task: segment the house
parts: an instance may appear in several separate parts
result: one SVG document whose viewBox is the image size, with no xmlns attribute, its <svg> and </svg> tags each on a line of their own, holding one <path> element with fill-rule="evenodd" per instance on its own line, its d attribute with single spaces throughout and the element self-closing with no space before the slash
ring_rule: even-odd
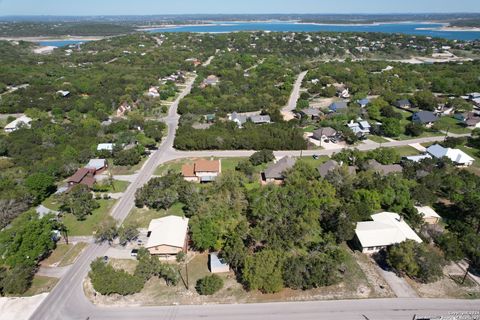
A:
<svg viewBox="0 0 480 320">
<path fill-rule="evenodd" d="M 114 146 L 114 144 L 112 143 L 102 143 L 97 145 L 97 151 L 104 151 L 113 152 Z"/>
<path fill-rule="evenodd" d="M 402 173 L 404 171 L 403 170 L 402 166 L 398 164 L 386 165 L 381 164 L 372 158 L 371 160 L 368 160 L 365 166 L 365 169 L 370 170 L 372 170 L 381 175 L 386 175 L 398 173 Z"/>
<path fill-rule="evenodd" d="M 221 259 L 218 257 L 218 253 L 210 253 L 209 256 L 209 263 L 208 261 L 210 272 L 214 274 L 222 273 L 226 273 L 230 272 L 230 268 L 229 264 L 225 262 Z"/>
<path fill-rule="evenodd" d="M 319 119 L 322 114 L 323 114 L 319 109 L 315 108 L 307 108 L 300 111 L 300 115 L 308 118 L 312 120 L 314 120 Z"/>
<path fill-rule="evenodd" d="M 412 107 L 412 106 L 411 102 L 407 99 L 401 99 L 394 102 L 394 106 L 395 106 L 402 109 L 408 109 Z"/>
<path fill-rule="evenodd" d="M 412 117 L 412 122 L 424 125 L 427 127 L 431 127 L 432 126 L 434 122 L 438 121 L 439 119 L 436 114 L 430 111 L 420 111 L 415 113 L 414 113 Z"/>
<path fill-rule="evenodd" d="M 94 170 L 94 174 L 96 174 L 105 169 L 108 167 L 107 161 L 104 159 L 91 159 L 87 165 L 84 167 L 88 169 Z"/>
<path fill-rule="evenodd" d="M 160 95 L 157 88 L 152 86 L 153 87 L 150 87 L 147 93 L 147 96 L 154 98 L 159 98 L 160 96 Z"/>
<path fill-rule="evenodd" d="M 272 183 L 279 184 L 283 183 L 285 178 L 284 173 L 290 169 L 295 165 L 296 159 L 289 156 L 286 156 L 275 163 L 269 166 L 261 175 L 263 184 Z"/>
<path fill-rule="evenodd" d="M 349 90 L 349 89 L 344 86 L 346 85 L 340 84 L 334 84 L 335 89 L 336 87 L 337 95 L 338 97 L 346 99 L 350 97 Z"/>
<path fill-rule="evenodd" d="M 238 112 L 233 112 L 233 113 L 229 115 L 229 120 L 234 122 L 238 125 L 237 126 L 241 128 L 243 125 L 244 124 L 247 122 L 248 118 L 246 115 L 242 115 L 237 113 Z"/>
<path fill-rule="evenodd" d="M 357 102 L 360 106 L 361 108 L 365 108 L 370 102 L 371 101 L 367 98 L 365 98 L 363 99 L 357 100 Z"/>
<path fill-rule="evenodd" d="M 219 79 L 217 76 L 213 75 L 209 75 L 206 79 L 203 80 L 200 86 L 201 88 L 205 88 L 208 86 L 215 86 L 219 83 Z"/>
<path fill-rule="evenodd" d="M 323 127 L 313 131 L 313 135 L 312 137 L 317 140 L 322 141 L 329 139 L 335 138 L 337 135 L 337 131 L 334 129 L 330 127 Z"/>
<path fill-rule="evenodd" d="M 357 122 L 355 122 L 352 120 L 351 122 L 346 125 L 352 130 L 352 131 L 355 135 L 359 136 L 363 136 L 369 134 L 370 134 L 371 128 L 371 126 L 367 121 L 361 120 Z"/>
<path fill-rule="evenodd" d="M 255 115 L 250 117 L 250 121 L 251 121 L 255 124 L 264 124 L 271 123 L 271 119 L 269 115 Z"/>
<path fill-rule="evenodd" d="M 213 123 L 215 121 L 216 115 L 214 114 L 208 114 L 204 116 L 205 121 L 208 123 Z"/>
<path fill-rule="evenodd" d="M 418 243 L 423 242 L 420 238 L 410 226 L 405 222 L 403 218 L 396 213 L 388 212 L 382 212 L 371 216 L 373 221 L 358 222 L 355 231 L 355 237 L 354 241 L 363 253 L 371 254 L 375 253 L 392 245 L 400 243 L 408 240 L 412 240 Z"/>
<path fill-rule="evenodd" d="M 10 133 L 15 131 L 22 127 L 30 128 L 31 126 L 32 119 L 31 118 L 24 115 L 11 122 L 4 127 L 4 131 L 7 133 Z"/>
<path fill-rule="evenodd" d="M 440 215 L 431 208 L 432 207 L 427 206 L 419 207 L 420 206 L 415 206 L 418 212 L 423 218 L 424 222 L 428 224 L 438 224 L 441 218 Z"/>
<path fill-rule="evenodd" d="M 337 162 L 333 160 L 330 160 L 323 164 L 318 167 L 317 169 L 319 172 L 321 177 L 325 178 L 330 172 L 338 168 L 342 167 L 343 164 Z M 355 175 L 356 173 L 356 169 L 358 169 L 354 166 L 348 166 L 348 171 L 351 175 Z"/>
<path fill-rule="evenodd" d="M 464 123 L 467 127 L 474 128 L 480 128 L 480 117 L 477 113 L 471 112 L 467 112 L 469 113 L 459 113 L 454 115 L 454 118 Z"/>
<path fill-rule="evenodd" d="M 95 173 L 94 169 L 85 168 L 81 168 L 76 171 L 74 175 L 67 179 L 67 182 L 70 188 L 76 185 L 81 184 L 85 185 L 91 188 L 93 187 L 96 181 L 94 177 Z"/>
<path fill-rule="evenodd" d="M 184 164 L 182 167 L 182 175 L 186 181 L 202 183 L 215 181 L 214 180 L 218 177 L 221 172 L 221 160 L 202 160 L 204 159 L 195 161 L 193 164 Z"/>
<path fill-rule="evenodd" d="M 343 101 L 338 101 L 340 102 L 335 102 L 330 105 L 329 109 L 333 112 L 339 112 L 347 109 L 347 103 Z"/>
<path fill-rule="evenodd" d="M 132 106 L 126 102 L 123 102 L 117 109 L 116 115 L 118 116 L 116 117 L 122 117 L 127 113 L 132 110 Z"/>
<path fill-rule="evenodd" d="M 56 92 L 57 94 L 63 96 L 61 97 L 66 97 L 70 95 L 70 91 L 68 91 L 60 90 Z"/>
<path fill-rule="evenodd" d="M 178 254 L 180 252 L 187 253 L 188 236 L 188 225 L 189 219 L 184 217 L 172 216 L 167 216 L 162 218 L 151 220 L 148 229 L 147 237 L 148 237 L 147 243 L 145 247 L 150 253 L 152 255 L 169 256 Z"/>
<path fill-rule="evenodd" d="M 471 157 L 467 154 L 461 150 L 457 149 L 445 148 L 440 145 L 436 144 L 427 148 L 426 152 L 435 158 L 440 159 L 445 157 L 449 158 L 452 162 L 459 166 L 468 166 L 472 165 L 475 159 Z"/>
</svg>

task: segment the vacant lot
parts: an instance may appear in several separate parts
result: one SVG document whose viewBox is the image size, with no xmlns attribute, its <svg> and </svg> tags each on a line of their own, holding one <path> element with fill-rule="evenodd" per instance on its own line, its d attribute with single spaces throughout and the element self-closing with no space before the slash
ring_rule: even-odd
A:
<svg viewBox="0 0 480 320">
<path fill-rule="evenodd" d="M 115 203 L 115 200 L 101 200 L 97 200 L 101 207 L 93 211 L 92 215 L 89 215 L 86 219 L 82 221 L 78 221 L 74 215 L 70 214 L 66 214 L 62 219 L 66 227 L 67 227 L 69 236 L 87 236 L 92 235 L 93 231 L 96 229 L 100 222 L 104 220 L 108 216 L 110 211 Z"/>
<path fill-rule="evenodd" d="M 133 223 L 137 225 L 141 228 L 147 228 L 151 220 L 161 218 L 169 215 L 184 216 L 183 208 L 184 204 L 180 203 L 177 203 L 167 210 L 159 210 L 144 208 L 133 208 L 124 222 L 126 224 Z"/>
<path fill-rule="evenodd" d="M 21 296 L 32 296 L 51 291 L 58 281 L 60 279 L 50 277 L 40 276 L 35 275 L 33 279 L 31 287 Z"/>
</svg>

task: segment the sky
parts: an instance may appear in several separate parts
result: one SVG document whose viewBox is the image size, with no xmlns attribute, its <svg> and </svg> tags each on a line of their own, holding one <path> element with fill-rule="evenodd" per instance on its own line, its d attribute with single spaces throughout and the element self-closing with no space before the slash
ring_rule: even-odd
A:
<svg viewBox="0 0 480 320">
<path fill-rule="evenodd" d="M 480 12 L 480 0 L 357 0 L 230 0 L 0 0 L 0 15 L 68 15 L 72 16 L 87 15 L 149 15 L 178 14 L 255 13 L 423 13 Z"/>
</svg>

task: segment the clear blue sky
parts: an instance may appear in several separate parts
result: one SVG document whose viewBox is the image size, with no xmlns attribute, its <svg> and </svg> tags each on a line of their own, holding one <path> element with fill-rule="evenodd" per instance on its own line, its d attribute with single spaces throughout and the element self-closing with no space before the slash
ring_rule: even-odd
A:
<svg viewBox="0 0 480 320">
<path fill-rule="evenodd" d="M 230 13 L 399 13 L 440 12 L 444 13 L 453 12 L 480 12 L 480 0 L 340 0 L 224 0 L 0 0 L 0 15 L 151 15 L 155 14 Z"/>
</svg>

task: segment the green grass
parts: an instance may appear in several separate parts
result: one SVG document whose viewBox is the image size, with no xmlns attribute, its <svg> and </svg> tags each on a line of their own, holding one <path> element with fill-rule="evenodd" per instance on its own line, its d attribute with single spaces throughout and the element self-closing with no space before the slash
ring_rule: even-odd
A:
<svg viewBox="0 0 480 320">
<path fill-rule="evenodd" d="M 50 256 L 42 261 L 41 264 L 44 265 L 48 266 L 53 265 L 60 262 L 67 252 L 73 248 L 73 244 L 66 245 L 68 244 L 58 244 L 55 249 L 51 252 Z"/>
<path fill-rule="evenodd" d="M 181 172 L 181 167 L 186 163 L 192 163 L 197 159 L 183 159 L 181 160 L 176 160 L 160 165 L 155 171 L 154 175 L 160 176 L 164 175 L 170 171 L 176 172 L 177 173 Z M 232 158 L 213 158 L 217 160 L 221 160 L 222 172 L 229 171 L 234 171 L 237 165 L 241 161 L 246 160 L 249 158 L 241 157 L 236 157 Z"/>
<path fill-rule="evenodd" d="M 379 143 L 383 143 L 388 142 L 390 141 L 380 136 L 373 135 L 369 135 L 368 138 L 369 140 Z"/>
<path fill-rule="evenodd" d="M 91 236 L 96 229 L 100 222 L 101 222 L 108 216 L 111 209 L 115 203 L 115 200 L 101 200 L 97 200 L 101 207 L 93 211 L 92 215 L 89 215 L 86 219 L 82 221 L 78 221 L 74 215 L 70 214 L 66 214 L 63 218 L 63 222 L 67 228 L 69 236 Z"/>
<path fill-rule="evenodd" d="M 89 244 L 82 242 L 78 243 L 65 254 L 61 261 L 58 267 L 62 267 L 70 265 L 74 263 L 80 254 L 88 245 Z"/>
<path fill-rule="evenodd" d="M 189 287 L 193 290 L 197 281 L 202 278 L 211 274 L 208 268 L 208 254 L 202 254 L 200 255 L 196 255 L 188 264 L 188 271 Z M 183 267 L 180 272 L 183 279 L 186 279 L 186 271 Z"/>
<path fill-rule="evenodd" d="M 459 121 L 452 117 L 443 116 L 445 117 L 441 117 L 439 121 L 435 124 L 435 127 L 443 131 L 446 131 L 457 134 L 466 134 L 471 133 L 471 130 L 463 126 Z"/>
<path fill-rule="evenodd" d="M 304 128 L 303 127 L 303 132 L 308 133 L 306 132 L 310 133 L 314 131 L 315 130 L 315 126 L 314 125 L 310 125 L 308 126 Z"/>
<path fill-rule="evenodd" d="M 100 193 L 108 192 L 117 193 L 123 192 L 127 189 L 130 184 L 131 183 L 127 181 L 115 180 L 113 182 L 113 187 L 112 185 L 108 185 L 108 190 L 99 192 Z"/>
<path fill-rule="evenodd" d="M 42 202 L 42 205 L 51 210 L 58 211 L 59 211 L 61 203 L 60 205 L 60 203 L 55 195 L 52 195 L 46 199 Z"/>
<path fill-rule="evenodd" d="M 311 156 L 307 156 L 300 158 L 300 161 L 304 162 L 314 167 L 320 166 L 322 164 L 326 162 L 331 159 L 327 156 L 320 156 L 319 159 L 315 159 Z"/>
<path fill-rule="evenodd" d="M 143 157 L 141 161 L 137 165 L 131 166 L 113 166 L 111 169 L 112 174 L 115 175 L 130 175 L 134 174 L 139 170 L 140 170 L 144 163 L 147 161 L 148 157 Z"/>
<path fill-rule="evenodd" d="M 161 218 L 169 215 L 184 216 L 184 212 L 183 210 L 184 204 L 180 203 L 177 203 L 167 210 L 163 210 L 145 209 L 134 208 L 129 214 L 127 218 L 125 219 L 124 224 L 132 223 L 137 225 L 141 228 L 147 228 L 151 220 Z"/>
<path fill-rule="evenodd" d="M 32 296 L 51 291 L 58 281 L 60 279 L 49 277 L 35 275 L 32 282 L 31 287 L 21 296 Z"/>
</svg>

